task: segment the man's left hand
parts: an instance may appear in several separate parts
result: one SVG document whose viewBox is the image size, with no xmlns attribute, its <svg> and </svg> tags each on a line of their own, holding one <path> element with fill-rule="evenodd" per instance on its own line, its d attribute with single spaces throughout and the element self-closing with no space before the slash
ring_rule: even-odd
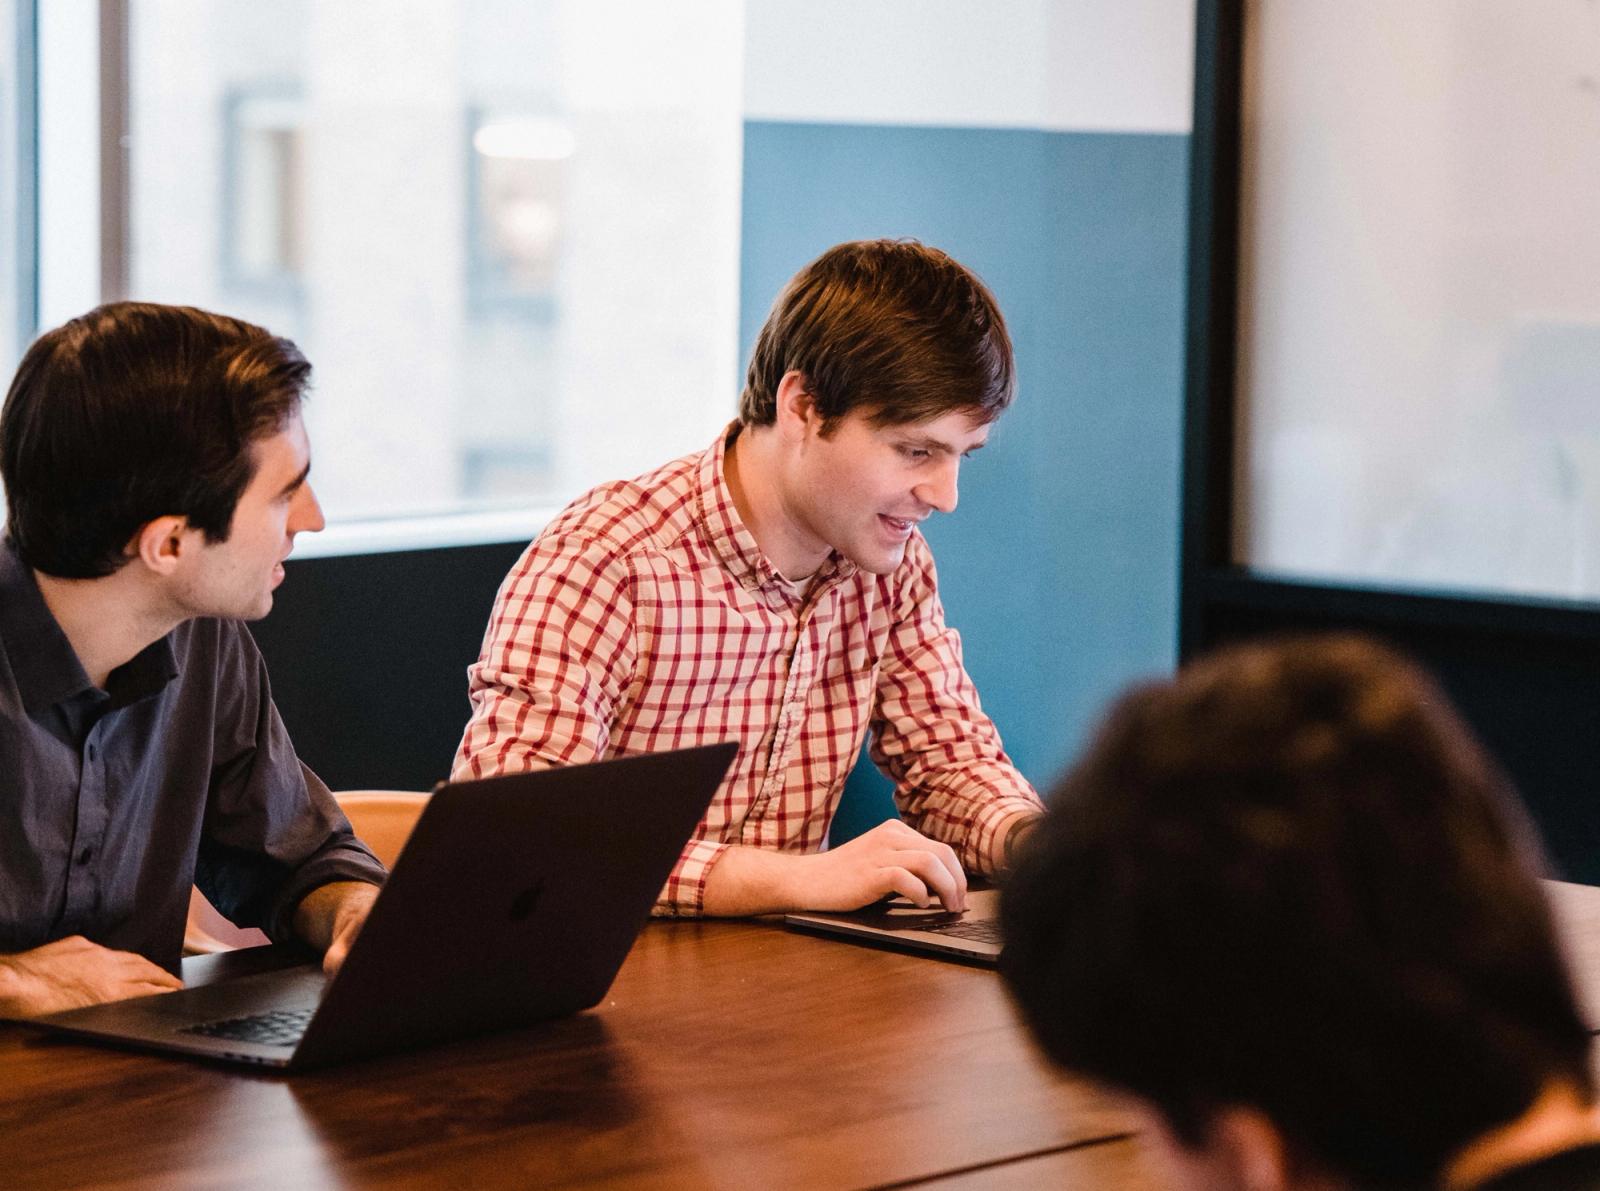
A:
<svg viewBox="0 0 1600 1191">
<path fill-rule="evenodd" d="M 302 899 L 295 913 L 295 931 L 301 938 L 324 953 L 323 971 L 331 978 L 342 964 L 356 936 L 360 931 L 379 891 L 379 886 L 360 881 L 345 881 L 326 884 L 313 890 Z"/>
</svg>

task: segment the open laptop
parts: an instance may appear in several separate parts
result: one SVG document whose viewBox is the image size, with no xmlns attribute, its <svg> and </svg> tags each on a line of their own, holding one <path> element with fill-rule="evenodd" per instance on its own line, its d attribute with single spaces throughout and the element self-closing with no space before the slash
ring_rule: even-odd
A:
<svg viewBox="0 0 1600 1191">
<path fill-rule="evenodd" d="M 968 909 L 958 914 L 943 909 L 936 903 L 931 909 L 922 909 L 901 896 L 848 913 L 801 913 L 785 915 L 785 924 L 792 928 L 891 949 L 961 960 L 990 967 L 996 966 L 1001 949 L 999 926 L 999 890 L 972 884 L 967 895 Z"/>
<path fill-rule="evenodd" d="M 33 1019 L 30 1023 L 89 1039 L 284 1069 L 302 1069 L 536 1022 L 589 1008 L 605 995 L 678 857 L 737 751 L 727 743 L 438 786 L 423 812 L 337 976 L 328 981 L 317 962 Z"/>
</svg>

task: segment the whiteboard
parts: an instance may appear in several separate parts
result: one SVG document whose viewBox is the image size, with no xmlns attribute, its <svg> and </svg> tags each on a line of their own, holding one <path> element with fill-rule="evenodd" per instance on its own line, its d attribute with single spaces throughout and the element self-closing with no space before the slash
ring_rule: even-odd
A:
<svg viewBox="0 0 1600 1191">
<path fill-rule="evenodd" d="M 1600 1 L 1582 0 L 1254 0 L 1246 5 L 1241 182 L 1234 561 L 1260 572 L 1392 587 L 1477 591 L 1593 600 L 1600 597 Z"/>
</svg>

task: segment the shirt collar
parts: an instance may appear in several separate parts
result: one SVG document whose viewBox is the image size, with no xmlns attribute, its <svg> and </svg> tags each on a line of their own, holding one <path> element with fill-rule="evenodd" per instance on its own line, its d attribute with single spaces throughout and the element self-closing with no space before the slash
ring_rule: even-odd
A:
<svg viewBox="0 0 1600 1191">
<path fill-rule="evenodd" d="M 743 587 L 754 590 L 760 588 L 787 590 L 792 588 L 767 559 L 753 535 L 740 518 L 726 481 L 725 466 L 726 451 L 743 428 L 735 419 L 702 456 L 698 479 L 700 517 L 712 548 L 723 565 Z M 833 551 L 809 584 L 812 594 L 821 591 L 825 584 L 851 577 L 857 569 L 856 564 Z"/>
<path fill-rule="evenodd" d="M 0 545 L 0 639 L 9 658 L 20 697 L 30 714 L 95 689 L 67 638 L 41 595 L 31 568 L 18 555 L 9 538 Z M 114 705 L 122 706 L 161 689 L 179 673 L 170 634 L 153 643 L 111 673 L 106 684 Z"/>
</svg>

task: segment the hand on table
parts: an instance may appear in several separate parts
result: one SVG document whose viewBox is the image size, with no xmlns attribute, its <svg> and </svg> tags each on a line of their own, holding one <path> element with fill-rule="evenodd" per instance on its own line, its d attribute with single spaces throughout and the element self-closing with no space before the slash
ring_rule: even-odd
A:
<svg viewBox="0 0 1600 1191">
<path fill-rule="evenodd" d="M 0 956 L 0 1016 L 29 1017 L 143 995 L 172 991 L 182 987 L 180 979 L 138 954 L 106 948 L 79 936 L 72 936 L 20 953 Z"/>
</svg>

